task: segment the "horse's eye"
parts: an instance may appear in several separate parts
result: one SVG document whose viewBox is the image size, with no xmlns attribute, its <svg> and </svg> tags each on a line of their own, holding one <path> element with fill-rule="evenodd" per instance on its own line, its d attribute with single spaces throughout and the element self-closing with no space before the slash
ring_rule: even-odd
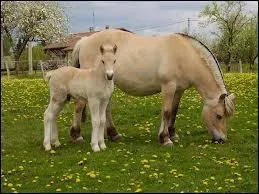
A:
<svg viewBox="0 0 259 194">
<path fill-rule="evenodd" d="M 114 60 L 114 65 L 116 62 L 116 60 Z"/>
<path fill-rule="evenodd" d="M 222 116 L 220 115 L 218 115 L 216 116 L 218 120 L 221 120 L 222 118 Z"/>
<path fill-rule="evenodd" d="M 104 61 L 102 60 L 103 65 L 104 63 Z"/>
</svg>

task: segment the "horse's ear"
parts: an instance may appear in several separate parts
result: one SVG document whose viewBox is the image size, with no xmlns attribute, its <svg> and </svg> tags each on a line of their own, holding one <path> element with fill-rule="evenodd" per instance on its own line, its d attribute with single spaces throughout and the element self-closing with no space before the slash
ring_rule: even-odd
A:
<svg viewBox="0 0 259 194">
<path fill-rule="evenodd" d="M 114 55 L 117 51 L 117 45 L 115 44 L 113 48 Z"/>
<path fill-rule="evenodd" d="M 228 94 L 223 93 L 225 94 L 221 94 L 219 98 L 219 103 L 222 103 L 227 95 Z"/>
<path fill-rule="evenodd" d="M 104 50 L 103 45 L 100 46 L 100 51 L 103 56 Z"/>
</svg>

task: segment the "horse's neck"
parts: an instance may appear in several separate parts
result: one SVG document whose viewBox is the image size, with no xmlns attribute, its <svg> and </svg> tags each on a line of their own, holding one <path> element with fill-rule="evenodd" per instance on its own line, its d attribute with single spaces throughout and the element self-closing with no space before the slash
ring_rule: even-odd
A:
<svg viewBox="0 0 259 194">
<path fill-rule="evenodd" d="M 202 97 L 204 101 L 207 101 L 212 100 L 218 98 L 221 94 L 222 93 L 219 86 L 218 85 L 215 79 L 211 73 L 207 73 L 209 72 L 202 74 L 196 74 L 199 75 L 196 80 L 194 82 L 196 88 Z"/>
</svg>

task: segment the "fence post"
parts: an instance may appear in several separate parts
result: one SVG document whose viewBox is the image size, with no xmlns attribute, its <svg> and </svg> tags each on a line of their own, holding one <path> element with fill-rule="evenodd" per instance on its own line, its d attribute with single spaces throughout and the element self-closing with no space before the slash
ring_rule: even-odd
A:
<svg viewBox="0 0 259 194">
<path fill-rule="evenodd" d="M 44 73 L 43 64 L 42 60 L 40 60 L 40 64 L 42 73 L 43 78 L 44 77 Z"/>
<path fill-rule="evenodd" d="M 242 73 L 242 61 L 240 59 L 239 61 L 240 73 Z"/>
<path fill-rule="evenodd" d="M 30 40 L 28 43 L 28 53 L 29 67 L 29 75 L 32 75 L 33 73 L 32 57 L 32 43 Z"/>
<path fill-rule="evenodd" d="M 10 74 L 8 62 L 5 62 L 5 64 L 7 72 L 7 78 L 9 79 L 10 78 Z"/>
</svg>

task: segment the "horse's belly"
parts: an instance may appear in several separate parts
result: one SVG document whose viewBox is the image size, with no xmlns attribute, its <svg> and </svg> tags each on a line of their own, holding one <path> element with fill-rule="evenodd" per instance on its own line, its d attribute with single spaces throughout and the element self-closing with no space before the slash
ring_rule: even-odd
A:
<svg viewBox="0 0 259 194">
<path fill-rule="evenodd" d="M 114 79 L 115 83 L 115 85 L 121 89 L 123 91 L 131 95 L 138 96 L 143 96 L 155 94 L 159 92 L 160 92 L 160 85 L 157 81 L 155 75 L 145 75 L 145 73 L 131 72 L 127 71 L 129 72 L 117 72 L 117 73 Z"/>
</svg>

